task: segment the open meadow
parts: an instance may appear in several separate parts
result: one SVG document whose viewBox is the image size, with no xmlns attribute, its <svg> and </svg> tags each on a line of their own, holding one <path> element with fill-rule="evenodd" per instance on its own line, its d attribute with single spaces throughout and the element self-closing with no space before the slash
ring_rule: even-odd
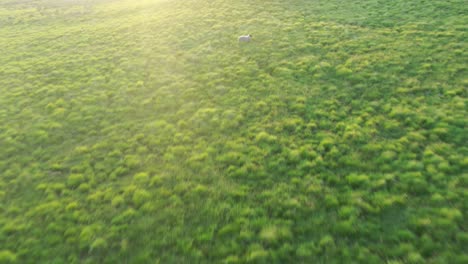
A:
<svg viewBox="0 0 468 264">
<path fill-rule="evenodd" d="M 468 110 L 468 6 L 465 0 L 262 0 L 0 0 L 0 263 L 113 263 L 402 263 L 468 263 Z M 251 42 L 238 43 L 238 36 L 252 34 Z"/>
</svg>

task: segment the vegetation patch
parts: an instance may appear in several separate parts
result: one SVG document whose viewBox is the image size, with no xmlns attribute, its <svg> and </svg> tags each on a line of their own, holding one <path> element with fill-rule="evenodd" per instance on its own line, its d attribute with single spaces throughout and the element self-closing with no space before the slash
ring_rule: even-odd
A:
<svg viewBox="0 0 468 264">
<path fill-rule="evenodd" d="M 32 1 L 0 0 L 0 263 L 418 263 L 467 263 L 467 186 L 468 152 L 467 53 L 466 30 L 468 9 L 465 1 L 293 0 L 289 1 L 165 0 Z M 239 43 L 238 36 L 252 34 L 252 41 Z"/>
</svg>

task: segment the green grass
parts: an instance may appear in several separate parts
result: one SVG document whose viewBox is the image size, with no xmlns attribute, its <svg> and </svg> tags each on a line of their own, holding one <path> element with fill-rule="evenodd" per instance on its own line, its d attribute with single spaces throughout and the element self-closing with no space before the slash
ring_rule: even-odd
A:
<svg viewBox="0 0 468 264">
<path fill-rule="evenodd" d="M 39 1 L 0 0 L 0 263 L 466 263 L 468 238 L 466 213 L 468 209 L 467 54 L 468 10 L 464 1 L 295 0 L 291 1 L 161 0 Z M 253 34 L 253 42 L 237 44 L 238 35 Z"/>
</svg>

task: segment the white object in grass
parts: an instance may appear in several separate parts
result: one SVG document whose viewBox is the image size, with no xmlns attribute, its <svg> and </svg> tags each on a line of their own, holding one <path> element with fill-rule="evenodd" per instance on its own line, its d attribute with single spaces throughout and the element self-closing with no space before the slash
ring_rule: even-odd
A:
<svg viewBox="0 0 468 264">
<path fill-rule="evenodd" d="M 241 35 L 238 39 L 239 42 L 250 42 L 252 37 L 252 35 L 248 34 L 249 35 L 242 36 Z"/>
</svg>

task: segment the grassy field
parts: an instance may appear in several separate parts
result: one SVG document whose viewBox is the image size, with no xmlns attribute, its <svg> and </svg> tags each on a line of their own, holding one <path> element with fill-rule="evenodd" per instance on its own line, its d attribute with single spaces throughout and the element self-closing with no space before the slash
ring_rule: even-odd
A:
<svg viewBox="0 0 468 264">
<path fill-rule="evenodd" d="M 467 72 L 468 50 L 468 7 L 465 0 L 293 0 L 287 1 L 229 0 L 0 0 L 0 263 L 395 263 L 468 263 L 468 130 Z M 254 39 L 249 43 L 237 43 L 237 36 L 251 33 Z"/>
</svg>

